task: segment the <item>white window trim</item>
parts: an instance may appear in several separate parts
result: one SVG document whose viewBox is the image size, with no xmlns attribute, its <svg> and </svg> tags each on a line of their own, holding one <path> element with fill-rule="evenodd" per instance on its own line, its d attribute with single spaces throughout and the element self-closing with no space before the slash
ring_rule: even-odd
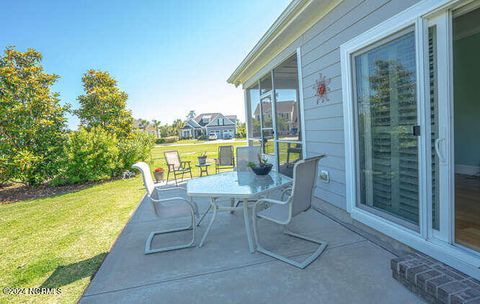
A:
<svg viewBox="0 0 480 304">
<path fill-rule="evenodd" d="M 353 92 L 351 55 L 356 52 L 401 30 L 410 26 L 415 25 L 416 37 L 417 83 L 424 83 L 424 69 L 425 63 L 423 53 L 425 35 L 418 35 L 419 31 L 423 33 L 424 24 L 423 17 L 434 14 L 448 7 L 452 7 L 461 0 L 423 0 L 398 14 L 350 40 L 340 46 L 341 67 L 342 75 L 345 148 L 346 184 L 346 194 L 347 210 L 353 218 L 397 240 L 431 256 L 480 280 L 480 257 L 451 244 L 433 238 L 429 239 L 427 224 L 431 217 L 425 203 L 421 204 L 419 212 L 420 222 L 420 231 L 417 232 L 366 211 L 356 206 L 357 194 L 356 176 L 355 117 Z M 418 85 L 417 98 L 420 108 L 425 106 L 420 104 L 424 97 L 424 85 Z M 419 166 L 419 178 L 425 177 L 426 169 L 424 163 Z M 425 135 L 425 118 L 419 113 L 419 119 L 423 127 L 422 131 Z M 420 157 L 423 162 L 425 158 L 425 149 L 420 149 Z M 420 194 L 420 200 L 425 200 L 421 195 L 425 194 L 423 187 Z M 419 143 L 420 147 L 424 148 L 423 143 Z"/>
</svg>

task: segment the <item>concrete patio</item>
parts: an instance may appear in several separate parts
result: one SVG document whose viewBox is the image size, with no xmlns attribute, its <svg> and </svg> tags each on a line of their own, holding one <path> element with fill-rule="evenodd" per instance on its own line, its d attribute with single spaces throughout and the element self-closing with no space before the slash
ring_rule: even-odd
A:
<svg viewBox="0 0 480 304">
<path fill-rule="evenodd" d="M 259 253 L 249 254 L 242 213 L 238 212 L 231 214 L 227 212 L 220 213 L 204 246 L 144 256 L 145 241 L 150 231 L 187 224 L 186 209 L 175 207 L 160 220 L 155 217 L 149 201 L 144 199 L 116 242 L 81 299 L 79 303 L 403 303 L 423 303 L 420 299 L 391 277 L 390 260 L 394 255 L 362 236 L 317 211 L 312 209 L 299 216 L 291 227 L 293 231 L 298 231 L 328 242 L 328 249 L 313 263 L 303 271 Z M 265 222 L 260 222 L 260 232 L 266 247 L 299 259 L 315 250 L 311 244 L 281 235 L 281 227 Z M 162 237 L 153 243 L 162 244 L 188 241 L 189 233 L 181 233 L 173 237 Z M 209 215 L 197 231 L 197 243 L 201 237 L 208 221 Z M 203 212 L 208 206 L 208 200 L 195 200 Z"/>
</svg>

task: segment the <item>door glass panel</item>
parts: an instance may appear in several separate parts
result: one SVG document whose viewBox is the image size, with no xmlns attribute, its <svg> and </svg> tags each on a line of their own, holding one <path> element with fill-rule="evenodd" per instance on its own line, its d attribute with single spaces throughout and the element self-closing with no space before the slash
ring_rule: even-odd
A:
<svg viewBox="0 0 480 304">
<path fill-rule="evenodd" d="M 299 143 L 278 142 L 279 164 L 279 172 L 285 175 L 292 177 L 293 175 L 293 168 L 295 164 L 298 160 L 302 159 L 302 145 Z"/>
<path fill-rule="evenodd" d="M 250 123 L 251 134 L 250 137 L 255 138 L 260 138 L 261 134 L 261 120 L 260 99 L 260 95 L 258 85 L 251 88 L 247 89 L 247 97 L 249 100 L 251 112 Z"/>
<path fill-rule="evenodd" d="M 454 122 L 455 186 L 455 239 L 457 243 L 475 250 L 480 251 L 480 138 L 479 134 L 480 126 L 480 104 L 479 100 L 480 90 L 478 79 L 478 74 L 480 70 L 480 22 L 480 8 L 453 18 L 453 56 Z"/>
<path fill-rule="evenodd" d="M 359 189 L 359 199 L 360 207 L 364 207 L 375 213 L 379 212 L 383 215 L 406 224 L 419 225 L 418 139 L 413 134 L 412 129 L 417 123 L 416 78 L 415 37 L 413 30 L 406 32 L 400 33 L 386 41 L 381 42 L 358 54 L 353 56 L 354 62 L 355 92 L 357 112 L 357 129 Z"/>
<path fill-rule="evenodd" d="M 435 146 L 439 140 L 439 123 L 438 108 L 437 81 L 438 77 L 437 62 L 437 35 L 436 26 L 433 26 L 428 29 L 428 54 L 429 80 L 430 92 L 429 90 L 430 100 L 431 135 L 431 159 L 432 165 L 431 169 L 432 179 L 432 227 L 437 230 L 439 229 L 440 213 L 440 209 L 439 200 L 440 196 L 439 191 L 440 172 L 439 163 L 439 158 L 435 150 Z"/>
<path fill-rule="evenodd" d="M 277 127 L 276 130 L 278 139 L 297 141 L 300 141 L 300 121 L 298 103 L 298 77 L 297 56 L 295 55 L 288 59 L 275 69 L 273 74 L 274 79 L 275 95 L 276 123 Z"/>
</svg>

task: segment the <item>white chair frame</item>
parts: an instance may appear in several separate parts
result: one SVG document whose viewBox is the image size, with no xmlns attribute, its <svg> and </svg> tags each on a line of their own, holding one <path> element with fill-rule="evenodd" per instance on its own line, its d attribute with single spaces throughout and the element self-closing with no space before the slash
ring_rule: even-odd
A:
<svg viewBox="0 0 480 304">
<path fill-rule="evenodd" d="M 287 263 L 301 269 L 305 268 L 321 255 L 328 245 L 326 241 L 319 240 L 297 233 L 290 231 L 288 227 L 295 215 L 293 213 L 293 206 L 295 202 L 292 195 L 299 183 L 302 183 L 300 176 L 296 176 L 296 172 L 297 166 L 301 166 L 307 162 L 314 161 L 314 172 L 313 176 L 316 177 L 318 164 L 319 160 L 325 156 L 323 155 L 298 161 L 295 165 L 294 169 L 293 184 L 292 188 L 283 189 L 282 199 L 287 195 L 289 196 L 287 200 L 283 201 L 265 198 L 258 200 L 253 207 L 253 233 L 257 251 Z M 264 209 L 265 204 L 288 205 L 288 217 L 284 220 L 279 220 L 272 217 L 262 216 L 261 218 L 284 226 L 284 233 L 287 235 L 311 242 L 319 245 L 315 252 L 309 256 L 304 261 L 299 262 L 286 257 L 271 251 L 263 247 L 260 242 L 257 221 L 258 216 L 257 212 L 260 208 Z M 311 206 L 311 197 L 310 199 L 309 206 L 303 211 L 307 211 Z M 313 181 L 312 192 L 313 192 L 314 183 Z"/>
<path fill-rule="evenodd" d="M 177 228 L 154 231 L 150 233 L 146 241 L 144 253 L 149 254 L 187 248 L 195 246 L 195 229 L 197 225 L 195 220 L 198 216 L 198 205 L 190 199 L 185 198 L 186 197 L 186 189 L 179 187 L 173 187 L 161 190 L 160 191 L 153 182 L 148 165 L 142 161 L 133 165 L 132 167 L 141 171 L 146 189 L 147 190 L 146 197 L 151 201 L 154 211 L 157 216 L 160 216 L 160 210 L 163 204 L 174 202 L 180 202 L 188 204 L 191 218 L 191 223 L 187 226 Z M 158 235 L 178 232 L 192 230 L 192 237 L 191 241 L 185 244 L 156 248 L 152 248 L 153 239 Z M 154 198 L 153 195 L 156 194 L 160 197 L 164 194 L 173 190 L 185 192 L 185 197 L 176 196 L 174 197 L 162 199 Z M 166 209 L 166 206 L 162 207 Z"/>
</svg>

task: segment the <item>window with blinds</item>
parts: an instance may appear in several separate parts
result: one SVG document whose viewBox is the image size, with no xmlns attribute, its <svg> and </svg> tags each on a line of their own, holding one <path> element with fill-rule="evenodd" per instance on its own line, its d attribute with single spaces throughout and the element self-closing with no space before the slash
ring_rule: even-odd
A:
<svg viewBox="0 0 480 304">
<path fill-rule="evenodd" d="M 411 224 L 418 225 L 419 221 L 418 141 L 417 137 L 413 133 L 413 128 L 417 122 L 416 78 L 415 37 L 413 29 L 401 32 L 353 55 L 354 90 L 357 115 L 357 163 L 359 198 L 359 205 Z"/>
</svg>

